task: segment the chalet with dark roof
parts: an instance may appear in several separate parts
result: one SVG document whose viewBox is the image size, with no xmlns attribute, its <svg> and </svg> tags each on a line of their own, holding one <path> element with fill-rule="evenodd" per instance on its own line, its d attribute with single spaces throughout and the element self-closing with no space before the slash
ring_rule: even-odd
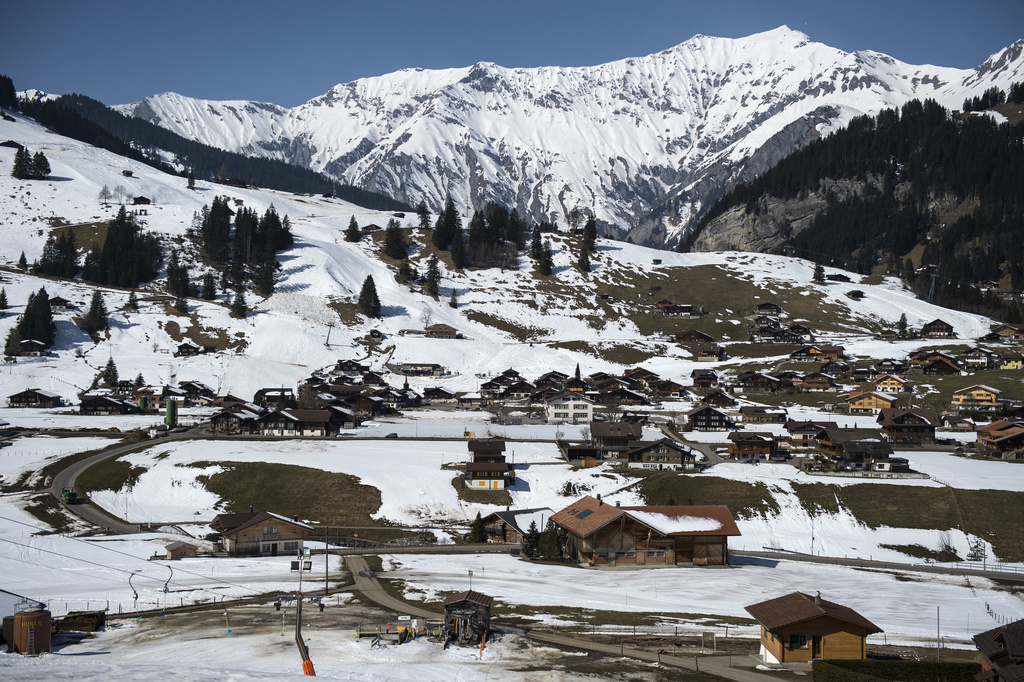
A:
<svg viewBox="0 0 1024 682">
<path fill-rule="evenodd" d="M 63 404 L 63 400 L 59 394 L 53 392 L 35 388 L 31 388 L 8 396 L 8 407 L 15 408 L 50 408 L 59 407 Z"/>
<path fill-rule="evenodd" d="M 866 659 L 866 637 L 883 631 L 851 608 L 822 599 L 819 594 L 813 597 L 799 591 L 787 595 L 747 606 L 746 610 L 761 626 L 761 655 L 766 662 L 778 664 L 809 661 L 819 659 Z"/>
<path fill-rule="evenodd" d="M 674 339 L 675 343 L 691 343 L 712 344 L 716 343 L 716 339 L 710 335 L 697 330 L 689 330 L 675 334 Z"/>
<path fill-rule="evenodd" d="M 718 374 L 715 370 L 709 369 L 694 369 L 691 373 L 691 378 L 693 382 L 693 387 L 699 389 L 708 389 L 717 386 L 719 381 Z"/>
<path fill-rule="evenodd" d="M 688 429 L 694 431 L 704 431 L 725 430 L 730 429 L 734 426 L 732 422 L 725 413 L 709 405 L 702 405 L 692 410 L 686 415 Z"/>
<path fill-rule="evenodd" d="M 590 422 L 591 437 L 596 444 L 605 447 L 624 447 L 641 438 L 642 427 L 639 423 L 616 422 Z"/>
<path fill-rule="evenodd" d="M 728 452 L 733 459 L 743 462 L 754 461 L 766 461 L 776 454 L 776 440 L 773 434 L 766 432 L 742 431 L 733 431 L 728 436 L 729 443 Z"/>
<path fill-rule="evenodd" d="M 832 459 L 838 468 L 861 471 L 889 471 L 889 457 L 893 454 L 893 450 L 880 431 L 872 429 L 848 428 L 828 428 L 822 430 L 816 437 L 817 447 Z"/>
<path fill-rule="evenodd" d="M 983 672 L 974 677 L 980 682 L 1018 682 L 1024 679 L 1024 619 L 1001 625 L 972 637 L 979 651 Z"/>
<path fill-rule="evenodd" d="M 312 526 L 291 518 L 251 507 L 248 512 L 225 514 L 218 514 L 209 526 L 221 535 L 221 546 L 230 555 L 295 555 L 302 550 L 304 542 L 313 531 Z"/>
<path fill-rule="evenodd" d="M 737 404 L 737 400 L 731 395 L 719 389 L 712 389 L 701 398 L 700 402 L 705 405 L 709 405 L 717 407 L 732 407 Z"/>
<path fill-rule="evenodd" d="M 696 463 L 696 455 L 687 447 L 669 439 L 663 439 L 653 442 L 635 443 L 624 453 L 628 468 L 671 471 L 694 470 Z"/>
<path fill-rule="evenodd" d="M 927 338 L 953 338 L 955 335 L 953 326 L 941 319 L 937 319 L 923 325 L 921 329 L 921 336 Z"/>
<path fill-rule="evenodd" d="M 879 413 L 877 421 L 884 436 L 889 442 L 899 444 L 933 444 L 935 440 L 935 431 L 940 422 L 938 414 L 935 410 L 926 408 L 885 408 Z"/>
<path fill-rule="evenodd" d="M 785 408 L 773 408 L 757 405 L 753 406 L 744 406 L 740 408 L 740 415 L 744 423 L 749 424 L 769 424 L 767 423 L 781 424 L 786 423 L 787 415 Z"/>
<path fill-rule="evenodd" d="M 728 357 L 724 348 L 715 344 L 706 344 L 698 347 L 696 357 L 697 361 L 724 361 Z"/>
<path fill-rule="evenodd" d="M 702 565 L 728 565 L 728 538 L 741 535 L 732 516 L 726 506 L 651 506 L 621 507 L 604 503 L 600 498 L 585 496 L 556 513 L 551 519 L 561 533 L 570 558 L 575 561 L 597 566 L 630 565 L 642 566 L 683 564 Z"/>
</svg>

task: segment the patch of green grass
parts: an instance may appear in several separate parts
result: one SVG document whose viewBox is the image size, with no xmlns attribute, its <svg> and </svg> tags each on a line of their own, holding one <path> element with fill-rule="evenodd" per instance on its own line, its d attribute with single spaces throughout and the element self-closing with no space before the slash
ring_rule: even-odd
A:
<svg viewBox="0 0 1024 682">
<path fill-rule="evenodd" d="M 234 463 L 194 462 L 189 467 L 202 468 L 213 466 L 224 466 L 224 471 L 210 475 L 201 475 L 196 479 L 220 498 L 220 503 L 227 512 L 240 512 L 247 509 L 250 505 L 290 517 L 294 516 L 336 526 L 359 527 L 360 538 L 364 536 L 364 528 L 380 527 L 388 525 L 370 517 L 381 507 L 381 495 L 377 488 L 360 483 L 358 478 L 349 474 L 328 472 L 312 468 L 275 463 L 257 462 Z"/>
<path fill-rule="evenodd" d="M 491 611 L 500 617 L 502 625 L 526 627 L 535 626 L 538 620 L 554 617 L 563 623 L 575 623 L 575 625 L 559 624 L 559 630 L 574 631 L 591 631 L 594 627 L 609 626 L 652 628 L 662 626 L 668 621 L 688 622 L 699 621 L 708 627 L 739 626 L 755 625 L 755 621 L 748 618 L 691 613 L 669 612 L 639 612 L 629 610 L 628 593 L 623 593 L 623 611 L 585 609 L 580 607 L 555 606 L 513 605 L 496 601 Z"/>
<path fill-rule="evenodd" d="M 900 552 L 906 555 L 927 561 L 944 561 L 943 554 L 936 550 L 928 548 L 918 544 L 901 545 L 881 544 L 880 547 Z"/>
<path fill-rule="evenodd" d="M 798 497 L 803 508 L 811 515 L 826 514 L 834 514 L 840 512 L 841 508 L 833 486 L 816 483 L 810 484 L 794 483 L 791 484 Z"/>
<path fill-rule="evenodd" d="M 148 470 L 146 468 L 134 466 L 119 457 L 101 461 L 85 470 L 77 479 L 80 494 L 101 490 L 111 490 L 116 491 L 133 488 L 140 476 Z"/>
<path fill-rule="evenodd" d="M 764 482 L 754 484 L 711 476 L 687 475 L 665 472 L 659 472 L 644 479 L 637 488 L 648 505 L 727 505 L 734 516 L 747 517 L 762 514 L 773 514 L 781 511 Z"/>
<path fill-rule="evenodd" d="M 37 531 L 40 535 L 67 533 L 74 531 L 74 524 L 72 518 L 59 502 L 50 493 L 41 493 L 32 497 L 31 501 L 24 509 L 31 515 L 49 526 L 53 530 L 47 531 Z"/>
<path fill-rule="evenodd" d="M 465 316 L 471 321 L 506 332 L 516 340 L 522 343 L 533 341 L 540 337 L 544 330 L 528 327 L 520 327 L 509 321 L 491 314 L 473 310 L 468 310 Z"/>
</svg>

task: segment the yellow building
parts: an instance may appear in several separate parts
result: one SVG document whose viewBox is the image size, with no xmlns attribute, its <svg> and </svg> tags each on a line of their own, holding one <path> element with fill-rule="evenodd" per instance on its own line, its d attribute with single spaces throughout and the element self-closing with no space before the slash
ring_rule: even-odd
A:
<svg viewBox="0 0 1024 682">
<path fill-rule="evenodd" d="M 850 413 L 859 413 L 863 414 L 868 413 L 878 414 L 883 409 L 893 407 L 897 399 L 896 397 L 875 392 L 855 392 L 850 394 L 848 402 Z"/>
<path fill-rule="evenodd" d="M 995 410 L 999 405 L 999 396 L 1002 392 L 997 389 L 983 385 L 974 385 L 957 391 L 953 394 L 952 401 L 953 407 L 958 410 Z"/>
<path fill-rule="evenodd" d="M 902 393 L 906 390 L 907 382 L 905 379 L 891 374 L 884 374 L 876 379 L 875 386 L 875 391 L 883 393 L 894 394 Z"/>
</svg>

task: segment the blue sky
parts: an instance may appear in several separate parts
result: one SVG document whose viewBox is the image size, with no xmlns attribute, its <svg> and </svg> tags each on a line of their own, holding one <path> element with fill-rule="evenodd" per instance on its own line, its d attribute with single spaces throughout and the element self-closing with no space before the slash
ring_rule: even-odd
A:
<svg viewBox="0 0 1024 682">
<path fill-rule="evenodd" d="M 38 2 L 7 0 L 0 9 L 0 72 L 11 77 L 19 90 L 34 88 L 58 94 L 81 92 L 109 104 L 127 103 L 165 90 L 208 99 L 254 99 L 292 107 L 323 93 L 336 84 L 410 67 L 451 68 L 487 61 L 510 67 L 591 65 L 662 51 L 698 34 L 738 38 L 784 25 L 808 34 L 812 39 L 847 51 L 870 48 L 909 63 L 971 68 L 1024 35 L 1024 2 L 1016 0 L 970 2 L 877 0 L 819 1 L 724 0 L 720 1 L 619 0 L 523 0 L 499 3 L 486 0 L 321 2 L 186 0 L 172 2 L 68 1 Z"/>
</svg>

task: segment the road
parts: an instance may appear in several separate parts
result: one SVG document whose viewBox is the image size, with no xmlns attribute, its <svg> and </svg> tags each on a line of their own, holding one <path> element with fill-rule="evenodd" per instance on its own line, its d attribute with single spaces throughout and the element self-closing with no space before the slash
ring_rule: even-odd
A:
<svg viewBox="0 0 1024 682">
<path fill-rule="evenodd" d="M 138 450 L 151 447 L 156 443 L 194 438 L 199 435 L 199 429 L 192 429 L 185 432 L 173 434 L 158 441 L 147 441 L 111 446 L 94 455 L 74 463 L 57 473 L 53 478 L 50 491 L 57 499 L 62 501 L 61 494 L 62 489 L 67 488 L 77 489 L 77 477 L 88 468 L 102 461 Z M 119 534 L 128 534 L 141 532 L 137 524 L 130 524 L 117 518 L 101 507 L 88 503 L 82 503 L 71 505 L 64 505 L 65 509 L 81 517 L 86 521 L 92 524 Z"/>
</svg>

